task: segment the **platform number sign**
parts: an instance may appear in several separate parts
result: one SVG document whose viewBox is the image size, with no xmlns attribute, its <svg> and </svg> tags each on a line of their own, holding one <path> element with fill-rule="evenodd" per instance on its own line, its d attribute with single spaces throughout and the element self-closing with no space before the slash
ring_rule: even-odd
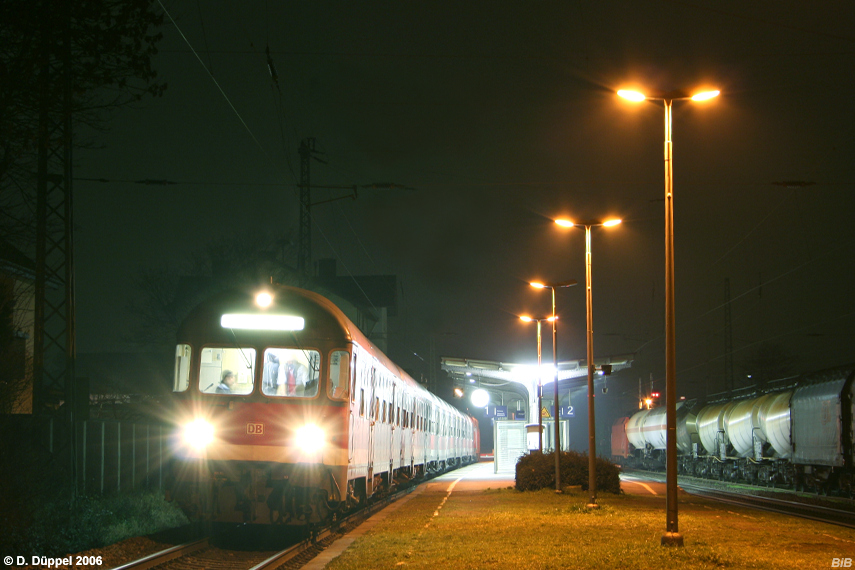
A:
<svg viewBox="0 0 855 570">
<path fill-rule="evenodd" d="M 246 433 L 249 435 L 262 435 L 264 431 L 264 427 L 263 423 L 254 422 L 246 423 Z"/>
</svg>

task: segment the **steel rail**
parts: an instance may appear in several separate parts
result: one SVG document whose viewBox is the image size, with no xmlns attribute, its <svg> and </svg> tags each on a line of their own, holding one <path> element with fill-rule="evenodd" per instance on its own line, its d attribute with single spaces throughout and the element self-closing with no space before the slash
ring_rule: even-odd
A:
<svg viewBox="0 0 855 570">
<path fill-rule="evenodd" d="M 172 547 L 146 556 L 142 558 L 114 568 L 113 570 L 144 570 L 152 568 L 169 561 L 197 551 L 209 546 L 209 538 L 204 538 L 192 542 Z"/>
</svg>

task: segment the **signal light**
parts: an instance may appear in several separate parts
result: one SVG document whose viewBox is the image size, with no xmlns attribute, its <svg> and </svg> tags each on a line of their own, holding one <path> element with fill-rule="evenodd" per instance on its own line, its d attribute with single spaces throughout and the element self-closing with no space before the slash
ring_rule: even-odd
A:
<svg viewBox="0 0 855 570">
<path fill-rule="evenodd" d="M 459 387 L 455 387 L 453 391 L 453 396 L 456 398 L 462 398 L 464 395 L 464 391 L 463 389 Z"/>
<path fill-rule="evenodd" d="M 658 398 L 660 397 L 660 393 L 658 392 L 652 392 L 651 395 L 652 398 Z"/>
</svg>

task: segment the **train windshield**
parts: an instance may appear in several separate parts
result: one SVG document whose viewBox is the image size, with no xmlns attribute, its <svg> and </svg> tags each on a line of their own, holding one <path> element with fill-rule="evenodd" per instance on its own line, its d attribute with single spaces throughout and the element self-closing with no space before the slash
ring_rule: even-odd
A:
<svg viewBox="0 0 855 570">
<path fill-rule="evenodd" d="M 253 386 L 256 350 L 252 348 L 224 348 L 208 347 L 202 349 L 199 379 L 199 388 L 201 392 L 212 394 L 231 394 L 244 395 L 252 392 Z"/>
<path fill-rule="evenodd" d="M 267 348 L 264 353 L 264 364 L 262 376 L 262 390 L 265 395 L 281 397 L 302 398 L 311 398 L 318 395 L 320 353 L 318 351 L 305 349 L 279 348 Z"/>
</svg>

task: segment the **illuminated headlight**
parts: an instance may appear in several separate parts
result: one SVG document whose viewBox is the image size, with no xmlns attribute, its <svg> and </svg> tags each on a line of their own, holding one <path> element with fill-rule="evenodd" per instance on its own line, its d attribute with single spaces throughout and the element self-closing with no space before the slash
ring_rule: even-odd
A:
<svg viewBox="0 0 855 570">
<path fill-rule="evenodd" d="M 323 429 L 313 424 L 307 424 L 297 429 L 295 436 L 295 445 L 305 452 L 308 453 L 319 451 L 325 446 L 325 434 Z"/>
<path fill-rule="evenodd" d="M 214 429 L 213 425 L 206 421 L 201 419 L 197 419 L 185 425 L 183 435 L 185 443 L 199 450 L 203 449 L 212 442 L 214 435 Z"/>
</svg>

